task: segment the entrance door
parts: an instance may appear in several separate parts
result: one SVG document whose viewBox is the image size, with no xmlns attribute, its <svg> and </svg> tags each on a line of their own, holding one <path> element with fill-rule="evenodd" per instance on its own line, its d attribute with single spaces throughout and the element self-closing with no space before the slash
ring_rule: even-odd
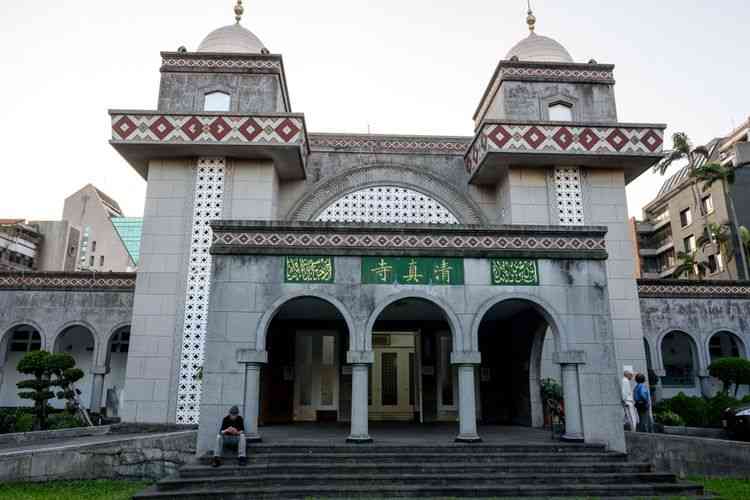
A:
<svg viewBox="0 0 750 500">
<path fill-rule="evenodd" d="M 337 420 L 339 394 L 337 333 L 330 331 L 297 331 L 296 336 L 294 411 L 294 421 L 302 421 Z"/>
<path fill-rule="evenodd" d="M 417 368 L 416 343 L 417 334 L 413 332 L 389 332 L 387 333 L 373 333 L 373 341 L 374 361 L 371 373 L 371 390 L 369 412 L 370 420 L 393 421 L 410 421 L 414 419 L 415 410 L 418 406 L 419 396 L 414 374 Z"/>
</svg>

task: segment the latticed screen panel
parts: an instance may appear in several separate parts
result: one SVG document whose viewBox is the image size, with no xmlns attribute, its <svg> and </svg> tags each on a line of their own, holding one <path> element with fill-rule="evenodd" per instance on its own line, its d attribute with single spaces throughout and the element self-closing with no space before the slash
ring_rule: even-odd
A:
<svg viewBox="0 0 750 500">
<path fill-rule="evenodd" d="M 558 213 L 558 221 L 560 225 L 575 226 L 582 226 L 585 224 L 581 174 L 580 168 L 555 168 L 554 174 L 555 180 L 555 185 Z"/>
<path fill-rule="evenodd" d="M 356 191 L 343 196 L 328 207 L 318 216 L 317 221 L 324 222 L 345 222 L 368 223 L 397 224 L 459 224 L 457 218 L 443 205 L 431 197 L 416 191 L 395 186 L 377 186 Z"/>
<path fill-rule="evenodd" d="M 177 424 L 198 424 L 200 411 L 201 385 L 199 373 L 203 365 L 210 283 L 211 264 L 210 247 L 212 239 L 211 221 L 221 217 L 223 202 L 224 179 L 226 166 L 224 158 L 214 159 L 201 158 L 198 162 L 194 197 L 192 230 L 185 307 L 184 324 L 176 417 Z"/>
</svg>

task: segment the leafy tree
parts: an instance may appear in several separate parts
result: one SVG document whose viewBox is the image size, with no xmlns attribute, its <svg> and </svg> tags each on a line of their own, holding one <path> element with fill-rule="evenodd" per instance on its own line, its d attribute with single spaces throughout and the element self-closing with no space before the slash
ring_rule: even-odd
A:
<svg viewBox="0 0 750 500">
<path fill-rule="evenodd" d="M 33 430 L 39 430 L 45 429 L 47 425 L 47 419 L 49 406 L 48 401 L 56 396 L 51 389 L 55 383 L 51 380 L 52 374 L 48 361 L 51 355 L 45 351 L 35 351 L 27 354 L 18 362 L 17 369 L 20 373 L 33 376 L 33 379 L 24 380 L 17 383 L 17 387 L 23 391 L 18 393 L 20 398 L 33 401 L 33 409 L 34 419 Z"/>
<path fill-rule="evenodd" d="M 722 382 L 722 393 L 728 395 L 731 386 L 735 385 L 734 397 L 737 397 L 738 390 L 741 385 L 750 384 L 750 361 L 740 358 L 722 358 L 715 361 L 710 365 L 708 370 L 710 375 L 718 379 Z"/>
<path fill-rule="evenodd" d="M 734 247 L 731 234 L 731 230 L 730 225 L 711 223 L 706 226 L 706 231 L 697 241 L 697 245 L 704 249 L 709 245 L 716 244 L 724 263 L 731 261 L 734 257 Z"/>
<path fill-rule="evenodd" d="M 731 187 L 735 184 L 735 169 L 731 164 L 723 165 L 717 162 L 708 162 L 691 170 L 690 175 L 696 182 L 701 183 L 703 192 L 708 191 L 717 182 L 721 183 L 723 189 L 726 205 L 729 211 L 730 219 L 729 223 L 732 243 L 734 248 L 738 250 L 741 258 L 737 268 L 741 270 L 741 279 L 749 279 L 747 259 L 744 246 L 741 239 L 740 230 L 737 224 L 737 216 L 733 200 L 730 194 Z"/>
<path fill-rule="evenodd" d="M 678 259 L 679 263 L 675 270 L 674 275 L 678 279 L 687 274 L 688 279 L 694 278 L 698 279 L 702 279 L 705 275 L 708 267 L 706 263 L 697 259 L 697 252 L 688 253 L 684 252 L 678 252 Z"/>
</svg>

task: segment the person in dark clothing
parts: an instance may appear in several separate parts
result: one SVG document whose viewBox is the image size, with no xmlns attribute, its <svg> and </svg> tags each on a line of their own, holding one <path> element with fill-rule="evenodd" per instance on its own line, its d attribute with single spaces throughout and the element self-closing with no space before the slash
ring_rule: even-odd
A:
<svg viewBox="0 0 750 500">
<path fill-rule="evenodd" d="M 653 433 L 653 423 L 651 417 L 651 395 L 646 383 L 646 377 L 640 373 L 635 376 L 637 384 L 634 389 L 633 394 L 635 405 L 639 417 L 638 428 L 638 432 Z"/>
<path fill-rule="evenodd" d="M 239 414 L 239 410 L 236 405 L 229 409 L 229 413 L 222 421 L 220 431 L 217 437 L 214 453 L 213 466 L 217 467 L 221 465 L 221 461 L 224 445 L 227 444 L 237 445 L 238 449 L 239 465 L 246 465 L 247 461 L 246 454 L 246 438 L 244 432 L 244 420 Z"/>
</svg>

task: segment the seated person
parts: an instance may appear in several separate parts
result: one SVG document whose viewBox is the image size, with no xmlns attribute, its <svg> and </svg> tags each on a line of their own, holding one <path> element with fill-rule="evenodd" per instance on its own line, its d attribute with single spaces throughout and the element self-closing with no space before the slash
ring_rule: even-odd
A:
<svg viewBox="0 0 750 500">
<path fill-rule="evenodd" d="M 238 406 L 234 406 L 229 409 L 229 414 L 223 419 L 219 433 L 217 437 L 213 461 L 213 466 L 217 467 L 221 465 L 221 461 L 223 450 L 225 444 L 237 445 L 238 449 L 239 465 L 246 465 L 247 461 L 246 454 L 246 438 L 244 432 L 244 423 L 243 419 L 239 414 Z"/>
</svg>

